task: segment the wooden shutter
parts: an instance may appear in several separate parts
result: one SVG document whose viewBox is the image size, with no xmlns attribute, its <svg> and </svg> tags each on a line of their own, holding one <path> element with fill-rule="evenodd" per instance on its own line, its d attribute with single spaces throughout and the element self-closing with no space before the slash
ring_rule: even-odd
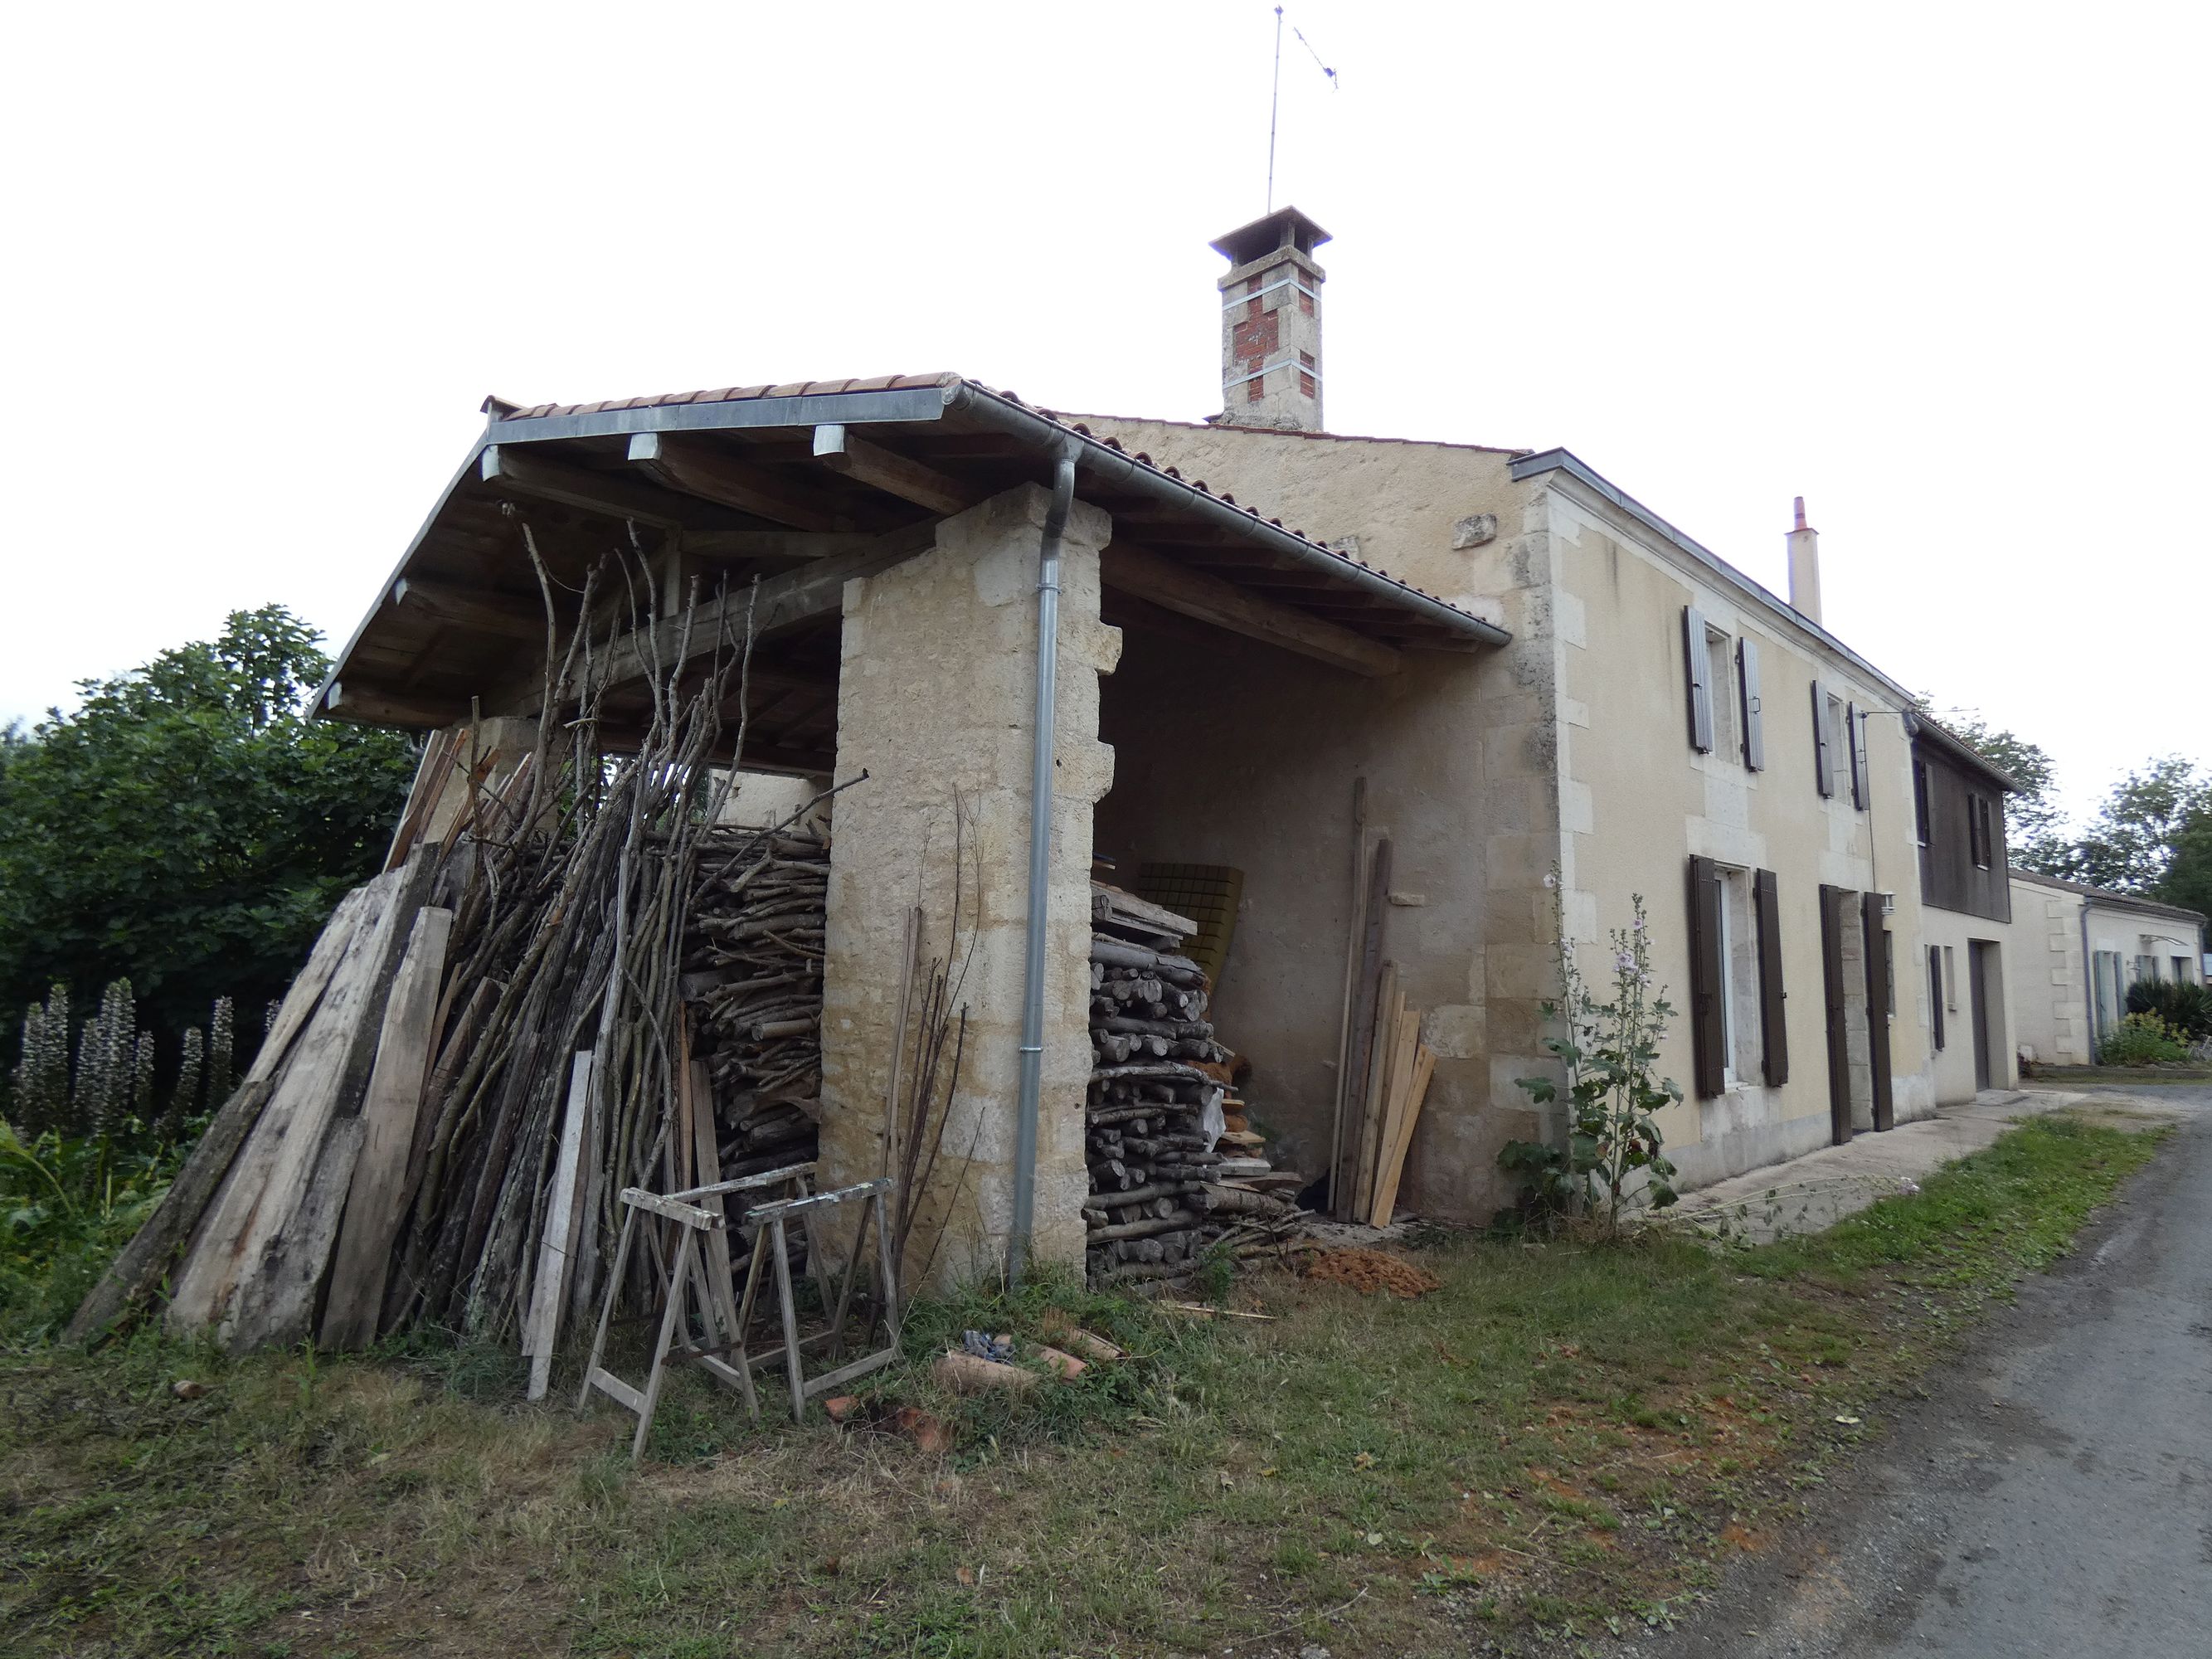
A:
<svg viewBox="0 0 2212 1659">
<path fill-rule="evenodd" d="M 1711 859 L 1692 856 L 1689 861 L 1689 917 L 1692 975 L 1691 1023 L 1692 1030 L 1696 1094 L 1701 1097 L 1717 1097 L 1725 1091 L 1725 1028 L 1722 1002 L 1723 981 L 1720 956 L 1721 899 L 1717 866 Z"/>
<path fill-rule="evenodd" d="M 1893 1127 L 1890 1033 L 1890 957 L 1887 928 L 1883 925 L 1881 894 L 1869 891 L 1862 895 L 1869 1033 L 1871 1065 L 1874 1123 L 1876 1131 L 1886 1131 Z"/>
<path fill-rule="evenodd" d="M 1823 797 L 1832 797 L 1833 793 L 1833 774 L 1826 705 L 1826 691 L 1822 683 L 1815 679 L 1811 688 L 1817 787 Z"/>
<path fill-rule="evenodd" d="M 1866 749 L 1869 716 L 1854 703 L 1847 706 L 1845 713 L 1853 805 L 1856 810 L 1866 811 L 1869 804 L 1869 770 Z"/>
<path fill-rule="evenodd" d="M 1843 945 L 1846 891 L 1824 884 L 1820 890 L 1823 973 L 1832 1142 L 1837 1145 L 1847 1144 L 1852 1135 L 1847 1019 Z"/>
<path fill-rule="evenodd" d="M 1765 1082 L 1771 1087 L 1786 1084 L 1789 1073 L 1782 951 L 1778 919 L 1778 877 L 1772 870 L 1759 870 L 1754 875 L 1753 895 L 1759 956 L 1760 1017 Z"/>
<path fill-rule="evenodd" d="M 1741 720 L 1743 761 L 1748 770 L 1764 770 L 1764 749 L 1758 648 L 1755 641 L 1747 635 L 1739 640 L 1737 652 Z"/>
<path fill-rule="evenodd" d="M 1701 612 L 1694 606 L 1684 606 L 1683 631 L 1686 655 L 1689 737 L 1692 749 L 1700 753 L 1711 752 L 1714 744 L 1714 714 L 1711 695 L 1709 652 L 1706 641 L 1707 624 Z"/>
<path fill-rule="evenodd" d="M 1940 1052 L 1946 1045 L 1944 992 L 1941 947 L 1931 945 L 1929 949 L 1929 979 L 1931 998 L 1932 1036 L 1935 1048 Z"/>
</svg>

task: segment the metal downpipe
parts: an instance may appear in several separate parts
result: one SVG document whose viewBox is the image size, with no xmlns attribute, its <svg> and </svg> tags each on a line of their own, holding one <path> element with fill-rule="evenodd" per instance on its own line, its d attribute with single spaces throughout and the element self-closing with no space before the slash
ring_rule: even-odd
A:
<svg viewBox="0 0 2212 1659">
<path fill-rule="evenodd" d="M 1042 532 L 1038 579 L 1038 646 L 1032 758 L 1025 981 L 1022 1023 L 1012 1225 L 1007 1265 L 1009 1287 L 1019 1287 L 1033 1243 L 1036 1169 L 1039 1125 L 1056 720 L 1057 629 L 1062 540 L 1073 501 L 1077 468 L 1073 453 L 1064 453 L 1056 462 L 1051 499 Z"/>
</svg>

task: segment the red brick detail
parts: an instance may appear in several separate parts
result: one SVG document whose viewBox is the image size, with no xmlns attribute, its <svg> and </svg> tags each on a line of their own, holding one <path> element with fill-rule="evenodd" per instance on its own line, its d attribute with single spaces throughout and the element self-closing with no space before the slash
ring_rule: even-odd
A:
<svg viewBox="0 0 2212 1659">
<path fill-rule="evenodd" d="M 1248 317 L 1237 322 L 1232 329 L 1231 354 L 1241 358 L 1269 356 L 1278 349 L 1279 338 L 1278 313 L 1267 312 L 1255 317 Z"/>
<path fill-rule="evenodd" d="M 1297 294 L 1299 309 L 1304 314 L 1310 316 L 1316 313 L 1313 295 L 1309 292 L 1301 288 Z"/>
<path fill-rule="evenodd" d="M 1298 355 L 1301 365 L 1309 370 L 1316 367 L 1316 360 L 1311 353 L 1301 350 Z"/>
<path fill-rule="evenodd" d="M 1314 398 L 1316 394 L 1316 384 L 1312 374 L 1302 369 L 1298 374 L 1299 388 L 1303 395 L 1310 398 Z"/>
</svg>

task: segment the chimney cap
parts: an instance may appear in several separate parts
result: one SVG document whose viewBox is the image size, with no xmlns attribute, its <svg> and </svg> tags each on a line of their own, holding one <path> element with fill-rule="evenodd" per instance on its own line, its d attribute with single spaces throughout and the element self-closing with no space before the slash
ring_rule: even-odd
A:
<svg viewBox="0 0 2212 1659">
<path fill-rule="evenodd" d="M 1309 257 L 1321 245 L 1331 240 L 1329 234 L 1300 210 L 1288 205 L 1225 234 L 1209 244 L 1212 249 L 1230 260 L 1232 266 L 1251 263 L 1286 246 Z"/>
<path fill-rule="evenodd" d="M 1802 531 L 1808 529 L 1804 499 L 1801 495 L 1794 499 L 1795 530 Z"/>
</svg>

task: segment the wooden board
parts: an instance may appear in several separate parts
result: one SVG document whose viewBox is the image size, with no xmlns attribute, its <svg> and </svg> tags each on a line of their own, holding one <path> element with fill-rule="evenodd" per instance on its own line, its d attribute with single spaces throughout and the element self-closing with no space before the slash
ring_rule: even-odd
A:
<svg viewBox="0 0 2212 1659">
<path fill-rule="evenodd" d="M 1424 1044 L 1419 1046 L 1400 1124 L 1383 1165 L 1383 1173 L 1371 1215 L 1371 1224 L 1382 1227 L 1390 1224 L 1413 1134 L 1419 1117 L 1437 1056 Z"/>
<path fill-rule="evenodd" d="M 1404 1115 L 1417 1056 L 1420 1011 L 1406 1006 L 1401 997 L 1397 1019 L 1393 1028 L 1389 1066 L 1376 1134 L 1372 1184 L 1362 1188 L 1360 1212 L 1373 1225 L 1383 1224 L 1373 1218 L 1391 1146 L 1395 1144 Z"/>
<path fill-rule="evenodd" d="M 1395 963 L 1384 963 L 1377 987 L 1374 1030 L 1356 1136 L 1351 1148 L 1356 1155 L 1344 1206 L 1345 1218 L 1357 1222 L 1365 1214 L 1379 1157 L 1379 1139 L 1394 1058 L 1395 1034 L 1404 1007 L 1404 997 L 1398 988 L 1398 973 Z"/>
<path fill-rule="evenodd" d="M 67 1341 L 83 1343 L 105 1332 L 129 1309 L 143 1301 L 169 1271 L 177 1252 L 191 1242 L 268 1104 L 275 1079 L 295 1039 L 319 1002 L 337 964 L 347 955 L 369 902 L 368 889 L 362 886 L 342 898 L 289 990 L 248 1073 L 210 1123 L 162 1200 L 78 1310 L 66 1332 Z"/>
<path fill-rule="evenodd" d="M 529 1311 L 524 1328 L 522 1352 L 532 1360 L 526 1398 L 533 1401 L 544 1398 L 549 1387 L 561 1304 L 567 1286 L 572 1242 L 578 1220 L 576 1200 L 583 1133 L 588 1118 L 594 1061 L 592 1049 L 576 1052 L 572 1061 L 570 1085 L 554 1173 L 547 1197 L 544 1225 Z"/>
<path fill-rule="evenodd" d="M 431 1056 L 432 1030 L 454 913 L 429 906 L 418 913 L 386 1004 L 361 1119 L 365 1133 L 344 1207 L 322 1326 L 321 1346 L 337 1351 L 364 1349 L 375 1340 L 392 1245 L 401 1218 L 398 1201 Z"/>
<path fill-rule="evenodd" d="M 407 873 L 402 869 L 371 880 L 348 948 L 276 1078 L 270 1098 L 198 1230 L 178 1276 L 167 1322 L 173 1334 L 213 1334 L 222 1346 L 241 1349 L 305 1336 L 304 1325 L 327 1257 L 307 1263 L 284 1244 L 285 1234 L 307 1210 L 317 1166 L 392 933 L 398 897 Z M 264 1263 L 283 1262 L 282 1285 L 259 1279 Z M 304 1305 L 300 1279 L 312 1264 Z"/>
</svg>

